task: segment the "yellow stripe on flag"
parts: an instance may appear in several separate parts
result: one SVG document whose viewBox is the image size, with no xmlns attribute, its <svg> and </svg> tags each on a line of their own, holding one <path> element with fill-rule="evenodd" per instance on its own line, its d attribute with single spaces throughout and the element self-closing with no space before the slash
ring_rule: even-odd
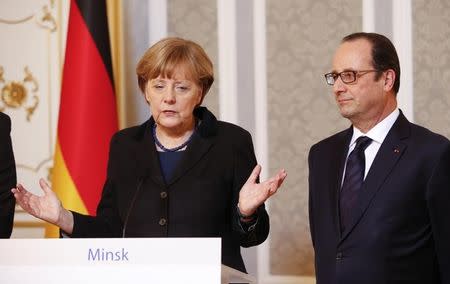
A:
<svg viewBox="0 0 450 284">
<path fill-rule="evenodd" d="M 88 214 L 87 210 L 80 196 L 74 183 L 66 166 L 62 152 L 60 147 L 59 140 L 56 144 L 54 163 L 54 168 L 52 174 L 52 188 L 60 199 L 64 208 L 75 211 L 82 214 Z M 47 224 L 46 227 L 45 238 L 59 238 L 59 228 L 51 224 Z"/>
</svg>

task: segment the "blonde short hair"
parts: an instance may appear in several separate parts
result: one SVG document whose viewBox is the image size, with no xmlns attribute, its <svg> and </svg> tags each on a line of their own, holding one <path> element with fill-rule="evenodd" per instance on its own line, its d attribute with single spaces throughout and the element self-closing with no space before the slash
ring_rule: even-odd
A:
<svg viewBox="0 0 450 284">
<path fill-rule="evenodd" d="M 171 78 L 177 68 L 184 67 L 189 80 L 193 81 L 202 88 L 202 100 L 209 90 L 214 80 L 213 66 L 211 61 L 206 53 L 200 45 L 192 41 L 174 37 L 169 37 L 163 39 L 156 43 L 147 50 L 137 64 L 136 71 L 139 88 L 144 93 L 148 81 L 156 78 L 160 75 L 167 78 Z"/>
</svg>

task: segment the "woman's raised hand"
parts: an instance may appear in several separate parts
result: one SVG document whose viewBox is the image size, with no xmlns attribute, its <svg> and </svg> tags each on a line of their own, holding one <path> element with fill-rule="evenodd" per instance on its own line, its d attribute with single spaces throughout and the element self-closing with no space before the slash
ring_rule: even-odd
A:
<svg viewBox="0 0 450 284">
<path fill-rule="evenodd" d="M 257 164 L 246 182 L 241 189 L 239 196 L 239 204 L 238 202 L 239 211 L 244 215 L 248 216 L 253 214 L 259 206 L 267 200 L 271 196 L 276 193 L 279 187 L 280 187 L 287 175 L 286 171 L 282 169 L 274 176 L 265 181 L 260 183 L 255 183 L 261 171 L 261 166 Z"/>
<path fill-rule="evenodd" d="M 58 226 L 66 232 L 70 234 L 73 228 L 73 216 L 71 212 L 63 208 L 61 202 L 53 191 L 45 181 L 41 178 L 38 183 L 42 189 L 44 194 L 41 196 L 36 195 L 28 191 L 20 184 L 11 190 L 18 204 L 28 213 L 38 218 Z"/>
</svg>

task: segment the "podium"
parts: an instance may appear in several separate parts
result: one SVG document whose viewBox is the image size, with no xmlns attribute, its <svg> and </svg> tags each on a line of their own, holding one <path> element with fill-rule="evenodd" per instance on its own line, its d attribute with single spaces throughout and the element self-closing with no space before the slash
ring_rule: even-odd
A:
<svg viewBox="0 0 450 284">
<path fill-rule="evenodd" d="M 125 238 L 123 239 L 0 239 L 0 283 L 21 284 L 31 284 L 44 283 L 48 284 L 103 283 L 113 284 L 136 283 L 167 284 L 193 283 L 200 284 L 257 283 L 253 277 L 234 269 L 221 264 L 221 242 L 219 238 Z"/>
</svg>

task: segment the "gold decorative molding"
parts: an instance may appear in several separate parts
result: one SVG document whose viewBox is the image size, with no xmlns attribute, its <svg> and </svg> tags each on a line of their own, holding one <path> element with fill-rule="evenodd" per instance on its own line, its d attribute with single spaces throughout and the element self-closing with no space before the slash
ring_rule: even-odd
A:
<svg viewBox="0 0 450 284">
<path fill-rule="evenodd" d="M 37 24 L 43 28 L 46 29 L 50 30 L 50 32 L 55 32 L 57 28 L 57 26 L 56 21 L 47 5 L 45 5 L 42 9 L 42 16 L 38 17 L 37 20 Z"/>
<path fill-rule="evenodd" d="M 3 24 L 13 25 L 25 23 L 33 19 L 34 18 L 38 26 L 45 29 L 49 30 L 51 32 L 55 32 L 57 29 L 57 24 L 55 18 L 52 13 L 55 6 L 54 0 L 50 0 L 49 5 L 45 5 L 36 11 L 35 11 L 29 15 L 19 19 L 10 19 L 0 18 L 0 23 Z"/>
<path fill-rule="evenodd" d="M 25 17 L 21 19 L 6 19 L 0 18 L 0 23 L 12 25 L 15 24 L 19 24 L 24 23 L 30 20 L 34 17 L 34 14 Z"/>
<path fill-rule="evenodd" d="M 11 108 L 15 109 L 20 108 L 24 108 L 27 114 L 27 121 L 30 121 L 33 114 L 39 104 L 39 97 L 36 95 L 39 89 L 39 85 L 37 81 L 34 77 L 28 66 L 27 65 L 24 69 L 25 76 L 22 82 L 16 81 L 5 81 L 4 76 L 4 70 L 3 66 L 0 66 L 0 111 L 3 112 L 7 108 Z M 28 95 L 31 91 L 32 95 L 31 99 L 32 103 L 28 103 Z"/>
<path fill-rule="evenodd" d="M 41 222 L 25 221 L 14 221 L 14 225 L 12 225 L 16 228 L 45 228 L 46 224 L 45 222 Z"/>
<path fill-rule="evenodd" d="M 34 173 L 38 173 L 45 164 L 53 160 L 53 157 L 48 157 L 40 162 L 36 167 L 34 167 L 22 164 L 17 163 L 16 166 L 16 168 L 20 168 Z M 53 167 L 47 167 L 47 175 L 48 179 L 46 180 L 50 181 Z"/>
</svg>

